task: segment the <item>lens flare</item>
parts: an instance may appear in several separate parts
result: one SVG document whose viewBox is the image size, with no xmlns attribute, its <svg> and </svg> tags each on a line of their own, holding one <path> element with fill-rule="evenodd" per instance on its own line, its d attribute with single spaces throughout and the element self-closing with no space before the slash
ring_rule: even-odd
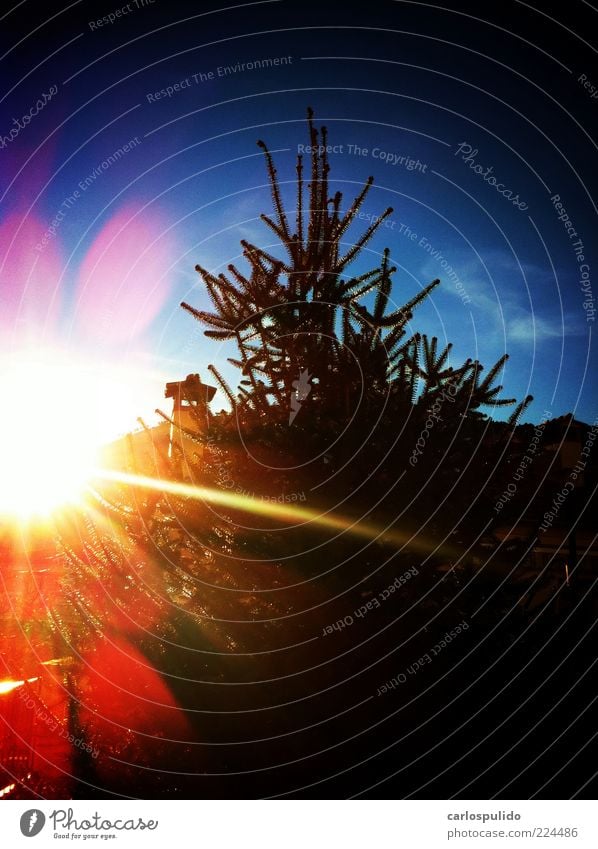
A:
<svg viewBox="0 0 598 849">
<path fill-rule="evenodd" d="M 281 523 L 291 523 L 295 525 L 313 523 L 316 527 L 340 533 L 348 533 L 357 537 L 372 541 L 377 540 L 384 544 L 400 546 L 407 545 L 413 550 L 428 554 L 438 547 L 425 540 L 421 534 L 413 535 L 392 527 L 384 528 L 373 523 L 294 505 L 283 505 L 244 495 L 232 493 L 210 487 L 200 486 L 113 470 L 95 469 L 93 477 L 97 480 L 103 480 L 166 493 L 176 497 L 190 498 L 214 505 L 226 507 L 270 518 Z M 450 546 L 445 544 L 441 547 L 444 553 L 449 552 Z"/>
<path fill-rule="evenodd" d="M 20 353 L 0 358 L 0 395 L 9 407 L 0 419 L 0 516 L 25 521 L 49 518 L 59 507 L 80 503 L 93 469 L 99 464 L 102 446 L 134 427 L 140 398 L 139 386 L 148 384 L 148 378 L 135 370 L 109 364 L 97 365 L 74 360 L 54 350 Z"/>
<path fill-rule="evenodd" d="M 33 683 L 39 679 L 35 677 L 24 680 L 8 680 L 0 681 L 0 695 L 4 695 L 9 693 L 21 687 L 27 683 Z"/>
</svg>

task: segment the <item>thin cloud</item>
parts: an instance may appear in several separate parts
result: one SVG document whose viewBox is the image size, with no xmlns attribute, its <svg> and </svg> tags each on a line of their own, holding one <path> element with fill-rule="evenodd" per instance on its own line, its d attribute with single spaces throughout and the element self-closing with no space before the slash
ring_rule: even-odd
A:
<svg viewBox="0 0 598 849">
<path fill-rule="evenodd" d="M 508 322 L 507 329 L 507 337 L 510 342 L 529 343 L 534 341 L 538 343 L 543 341 L 562 337 L 567 334 L 564 324 L 535 316 L 530 314 L 518 317 Z"/>
</svg>

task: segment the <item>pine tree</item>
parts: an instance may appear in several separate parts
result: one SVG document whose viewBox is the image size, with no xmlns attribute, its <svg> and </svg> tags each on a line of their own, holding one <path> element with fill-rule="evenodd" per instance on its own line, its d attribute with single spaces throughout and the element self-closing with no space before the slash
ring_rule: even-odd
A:
<svg viewBox="0 0 598 849">
<path fill-rule="evenodd" d="M 316 129 L 310 109 L 307 120 L 311 153 L 306 182 L 302 155 L 297 158 L 296 204 L 293 220 L 285 208 L 273 159 L 265 143 L 261 141 L 271 190 L 273 213 L 261 217 L 278 241 L 278 248 L 270 252 L 246 241 L 241 243 L 248 270 L 231 264 L 224 275 L 196 266 L 212 302 L 211 312 L 183 303 L 183 308 L 206 327 L 207 338 L 237 343 L 237 355 L 229 361 L 242 373 L 237 391 L 230 387 L 216 366 L 209 370 L 229 401 L 229 413 L 211 417 L 209 439 L 200 427 L 186 436 L 203 444 L 203 451 L 181 463 L 156 451 L 158 477 L 186 479 L 209 490 L 226 491 L 232 479 L 235 492 L 260 497 L 292 491 L 311 491 L 314 509 L 340 499 L 360 516 L 375 507 L 379 517 L 431 515 L 450 492 L 454 509 L 444 512 L 451 520 L 469 505 L 473 475 L 482 474 L 475 463 L 459 489 L 458 481 L 473 452 L 483 445 L 487 416 L 483 409 L 516 403 L 499 397 L 502 387 L 496 382 L 508 357 L 502 356 L 484 377 L 482 364 L 469 358 L 459 366 L 450 365 L 451 344 L 439 352 L 437 339 L 411 330 L 415 310 L 441 282 L 433 279 L 398 308 L 393 308 L 395 267 L 386 248 L 377 267 L 352 274 L 352 266 L 392 210 L 388 208 L 351 243 L 346 240 L 373 183 L 371 176 L 346 208 L 340 191 L 330 196 L 327 128 Z M 286 563 L 305 547 L 305 529 L 279 536 L 270 529 L 244 529 L 247 517 L 240 502 L 216 509 L 184 496 L 153 492 L 123 484 L 99 495 L 105 525 L 119 530 L 108 540 L 96 518 L 90 518 L 76 546 L 71 531 L 62 534 L 63 549 L 72 567 L 68 592 L 88 628 L 96 627 L 97 604 L 76 589 L 91 579 L 109 583 L 117 600 L 126 597 L 132 556 L 152 563 L 142 594 L 151 597 L 162 579 L 168 595 L 192 616 L 210 609 L 211 589 L 198 590 L 197 578 L 212 574 L 215 584 L 259 585 L 251 560 Z M 423 456 L 409 466 L 417 440 L 431 413 L 439 408 Z M 518 405 L 510 421 L 513 425 L 530 401 L 530 396 Z M 395 486 L 407 470 L 409 486 Z M 147 474 L 133 464 L 129 472 Z M 304 556 L 300 568 L 312 569 Z"/>
<path fill-rule="evenodd" d="M 431 404 L 451 387 L 453 421 L 488 418 L 481 408 L 513 405 L 515 400 L 498 398 L 502 386 L 494 384 L 508 358 L 506 354 L 482 377 L 483 365 L 469 359 L 456 368 L 449 365 L 451 344 L 437 354 L 438 339 L 410 331 L 414 311 L 441 282 L 434 279 L 398 309 L 389 309 L 396 268 L 390 264 L 390 251 L 385 249 L 379 267 L 351 276 L 350 268 L 393 209 L 387 208 L 347 249 L 345 241 L 349 227 L 354 223 L 373 183 L 371 176 L 345 211 L 341 191 L 330 197 L 326 127 L 317 130 L 309 109 L 308 125 L 311 154 L 309 182 L 305 185 L 303 156 L 297 156 L 296 206 L 293 225 L 283 202 L 276 169 L 265 142 L 257 142 L 264 153 L 273 202 L 273 214 L 260 216 L 277 238 L 278 248 L 269 252 L 242 239 L 241 246 L 249 271 L 244 274 L 236 265 L 229 265 L 227 274 L 215 275 L 200 265 L 196 266 L 212 302 L 213 311 L 199 310 L 184 302 L 182 307 L 207 328 L 206 337 L 236 342 L 239 355 L 229 360 L 242 374 L 236 394 L 213 365 L 210 370 L 229 401 L 235 422 L 254 432 L 286 419 L 298 374 L 308 374 L 313 381 L 302 419 L 310 433 L 337 430 L 349 418 L 362 423 L 372 422 L 384 408 L 384 420 L 394 429 L 407 419 L 414 425 L 424 418 Z M 513 418 L 518 418 L 532 399 L 528 397 L 517 408 Z M 372 310 L 365 304 L 375 294 Z"/>
<path fill-rule="evenodd" d="M 373 184 L 370 177 L 347 208 L 339 191 L 330 196 L 326 129 L 316 130 L 310 111 L 308 125 L 311 156 L 305 178 L 303 158 L 298 156 L 296 207 L 292 218 L 285 208 L 273 158 L 262 141 L 274 212 L 261 217 L 278 241 L 270 252 L 242 240 L 246 269 L 231 264 L 226 275 L 197 266 L 213 307 L 204 311 L 186 303 L 181 306 L 206 328 L 206 337 L 237 345 L 230 361 L 241 375 L 236 389 L 227 384 L 220 362 L 209 371 L 227 399 L 229 410 L 185 431 L 186 439 L 203 447 L 182 457 L 177 446 L 170 457 L 156 450 L 156 469 L 148 470 L 133 462 L 127 472 L 180 481 L 226 497 L 216 501 L 116 484 L 99 492 L 96 513 L 60 534 L 68 565 L 68 602 L 84 624 L 79 631 L 91 643 L 98 630 L 109 637 L 123 626 L 119 614 L 133 604 L 135 616 L 147 609 L 151 627 L 136 637 L 143 652 L 163 673 L 198 726 L 197 739 L 218 741 L 230 707 L 223 687 L 220 704 L 208 685 L 246 676 L 243 682 L 284 680 L 284 696 L 272 700 L 287 704 L 289 686 L 301 694 L 301 680 L 287 675 L 285 646 L 306 646 L 305 667 L 325 668 L 326 644 L 314 635 L 363 603 L 363 582 L 373 596 L 416 562 L 420 567 L 417 592 L 448 627 L 478 602 L 478 585 L 465 589 L 439 579 L 434 567 L 463 557 L 461 569 L 473 568 L 471 544 L 486 520 L 483 491 L 487 467 L 500 468 L 506 440 L 531 398 L 517 404 L 501 440 L 487 441 L 488 410 L 516 403 L 501 397 L 500 377 L 508 357 L 504 356 L 485 373 L 478 360 L 451 363 L 452 346 L 413 330 L 414 314 L 441 282 L 433 279 L 396 308 L 394 268 L 386 248 L 377 267 L 356 273 L 354 267 L 391 208 L 351 242 L 348 235 Z M 309 493 L 308 508 L 331 519 L 332 524 L 305 523 L 293 514 L 281 534 L 279 521 L 260 509 L 268 497 L 285 498 L 290 492 Z M 343 517 L 369 521 L 378 535 L 341 533 Z M 408 606 L 410 587 L 381 611 L 381 634 L 395 615 L 394 604 Z M 400 627 L 418 634 L 421 607 L 416 605 Z M 435 417 L 418 462 L 408 463 L 433 413 Z M 213 699 L 218 729 L 211 728 L 205 700 Z M 112 606 L 103 608 L 100 595 L 107 587 Z M 440 615 L 451 600 L 450 622 Z M 243 664 L 226 665 L 239 651 Z M 374 665 L 365 648 L 363 668 Z M 344 709 L 339 692 L 335 710 Z M 505 609 L 513 602 L 505 591 Z M 483 615 L 499 610 L 499 601 Z M 396 539 L 408 542 L 401 551 Z"/>
</svg>

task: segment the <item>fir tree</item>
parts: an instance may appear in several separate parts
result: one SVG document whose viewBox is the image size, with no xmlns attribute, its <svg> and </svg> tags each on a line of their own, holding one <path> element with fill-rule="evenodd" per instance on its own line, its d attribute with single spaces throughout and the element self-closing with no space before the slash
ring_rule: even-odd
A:
<svg viewBox="0 0 598 849">
<path fill-rule="evenodd" d="M 414 311 L 441 282 L 434 279 L 398 309 L 389 309 L 395 267 L 390 265 L 389 251 L 385 249 L 380 266 L 354 276 L 346 273 L 392 210 L 388 208 L 347 248 L 345 238 L 373 184 L 371 176 L 345 212 L 341 191 L 330 197 L 326 128 L 316 130 L 310 109 L 308 119 L 311 158 L 308 181 L 305 185 L 303 156 L 298 155 L 296 206 L 293 225 L 283 203 L 276 168 L 265 142 L 257 142 L 264 152 L 273 201 L 273 214 L 260 216 L 278 240 L 280 250 L 267 251 L 242 239 L 241 245 L 249 270 L 246 274 L 231 263 L 226 274 L 216 275 L 196 265 L 213 305 L 213 311 L 198 310 L 185 302 L 181 306 L 206 327 L 206 337 L 236 342 L 239 356 L 230 360 L 243 374 L 236 394 L 214 366 L 209 367 L 230 403 L 235 418 L 247 426 L 258 427 L 274 419 L 284 421 L 296 378 L 301 371 L 317 378 L 309 397 L 312 424 L 354 412 L 367 420 L 380 404 L 390 404 L 388 415 L 396 413 L 399 418 L 425 408 L 450 384 L 455 396 L 454 410 L 462 417 L 486 417 L 480 408 L 513 405 L 515 400 L 498 398 L 502 387 L 494 385 L 508 357 L 503 355 L 482 380 L 483 365 L 472 359 L 455 368 L 448 366 L 451 344 L 438 356 L 437 339 L 409 331 Z M 354 366 L 359 365 L 366 391 L 360 405 Z M 363 301 L 374 292 L 375 300 L 371 312 Z M 517 418 L 531 400 L 530 396 L 515 410 Z"/>
<path fill-rule="evenodd" d="M 241 374 L 237 388 L 229 386 L 218 363 L 209 370 L 228 401 L 228 411 L 207 417 L 197 410 L 197 427 L 185 429 L 185 441 L 174 445 L 170 457 L 156 445 L 154 470 L 132 462 L 128 472 L 197 485 L 206 499 L 116 484 L 97 494 L 102 516 L 61 531 L 69 566 L 68 601 L 86 623 L 85 638 L 118 631 L 132 598 L 136 614 L 147 609 L 151 626 L 136 639 L 145 655 L 162 670 L 198 729 L 198 740 L 218 740 L 230 707 L 227 687 L 214 696 L 210 683 L 284 679 L 284 698 L 275 690 L 274 703 L 303 698 L 301 677 L 289 676 L 284 646 L 305 646 L 304 667 L 326 669 L 326 642 L 313 637 L 363 603 L 363 590 L 374 596 L 414 564 L 418 565 L 417 604 L 412 605 L 409 584 L 369 620 L 383 634 L 401 610 L 403 632 L 420 635 L 422 614 L 446 629 L 479 605 L 480 579 L 471 580 L 483 555 L 477 540 L 487 525 L 489 500 L 503 484 L 510 437 L 530 397 L 518 404 L 498 435 L 485 410 L 516 404 L 500 395 L 506 355 L 485 372 L 478 360 L 451 363 L 452 347 L 412 329 L 417 308 L 440 284 L 433 279 L 396 308 L 394 268 L 387 248 L 375 269 L 353 273 L 354 265 L 390 210 L 351 242 L 346 241 L 372 184 L 371 178 L 347 208 L 340 192 L 330 195 L 326 129 L 317 130 L 308 114 L 311 157 L 305 177 L 302 157 L 298 156 L 296 208 L 293 217 L 286 210 L 272 156 L 261 141 L 272 193 L 273 213 L 261 217 L 279 244 L 270 251 L 242 241 L 246 268 L 230 265 L 225 275 L 197 266 L 213 306 L 205 311 L 184 303 L 183 308 L 206 328 L 206 337 L 237 345 L 231 362 Z M 265 498 L 283 498 L 290 492 L 309 493 L 309 510 L 332 518 L 365 521 L 385 532 L 366 537 L 293 517 L 281 533 L 279 521 L 262 510 Z M 491 627 L 517 605 L 519 590 L 504 580 L 483 592 L 493 600 L 476 620 L 477 627 Z M 363 654 L 351 655 L 351 663 L 375 666 L 365 640 Z M 414 455 L 420 434 L 435 415 L 421 455 Z M 426 652 L 431 642 L 415 637 L 414 658 Z M 340 692 L 332 695 L 331 715 L 345 708 Z M 215 710 L 217 728 L 207 727 L 206 704 Z M 108 587 L 112 605 L 102 608 L 98 594 Z M 245 689 L 241 702 L 253 712 L 252 691 Z M 346 645 L 352 651 L 357 638 L 357 624 Z M 209 492 L 226 496 L 210 502 Z M 314 687 L 327 686 L 316 676 Z"/>
</svg>

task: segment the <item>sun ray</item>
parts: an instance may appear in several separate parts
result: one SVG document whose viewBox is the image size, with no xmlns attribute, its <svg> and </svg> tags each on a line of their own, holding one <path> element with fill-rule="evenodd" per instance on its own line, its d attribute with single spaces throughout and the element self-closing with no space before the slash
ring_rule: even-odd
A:
<svg viewBox="0 0 598 849">
<path fill-rule="evenodd" d="M 241 494 L 237 494 L 213 488 L 108 469 L 95 469 L 93 477 L 97 479 L 165 493 L 184 498 L 189 498 L 209 504 L 226 507 L 270 518 L 282 523 L 291 523 L 295 526 L 313 524 L 320 528 L 342 533 L 347 533 L 363 539 L 399 546 L 405 546 L 424 554 L 429 554 L 438 548 L 437 542 L 433 545 L 424 539 L 421 534 L 415 535 L 392 528 L 384 528 L 371 523 L 295 505 L 283 505 Z M 450 546 L 442 545 L 442 551 L 446 554 Z"/>
<path fill-rule="evenodd" d="M 32 683 L 38 680 L 37 676 L 24 680 L 6 680 L 0 681 L 0 695 L 4 695 L 9 693 L 23 686 L 27 683 Z"/>
</svg>

